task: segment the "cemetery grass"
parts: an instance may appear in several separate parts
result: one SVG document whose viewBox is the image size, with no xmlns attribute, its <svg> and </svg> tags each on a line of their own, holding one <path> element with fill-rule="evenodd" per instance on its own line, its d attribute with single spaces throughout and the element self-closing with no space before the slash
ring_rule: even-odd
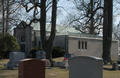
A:
<svg viewBox="0 0 120 78">
<path fill-rule="evenodd" d="M 8 60 L 4 59 L 2 60 L 0 60 L 0 78 L 18 78 L 18 70 L 8 70 L 6 66 L 3 65 L 6 64 L 7 64 Z"/>
<path fill-rule="evenodd" d="M 46 78 L 69 78 L 69 69 L 62 69 L 58 67 L 53 67 L 50 69 L 46 69 Z M 6 60 L 0 60 L 0 78 L 18 78 L 18 70 L 8 70 L 5 65 L 4 67 L 4 64 L 7 64 L 8 60 L 4 59 Z M 103 78 L 119 78 L 120 76 L 120 70 L 115 71 L 111 70 L 105 70 L 104 68 L 103 73 Z M 63 58 L 64 57 L 62 57 L 58 58 L 52 59 L 58 62 L 62 62 Z M 103 67 L 110 69 L 113 67 L 110 65 L 103 65 Z M 114 59 L 114 61 L 116 60 L 118 59 Z"/>
</svg>

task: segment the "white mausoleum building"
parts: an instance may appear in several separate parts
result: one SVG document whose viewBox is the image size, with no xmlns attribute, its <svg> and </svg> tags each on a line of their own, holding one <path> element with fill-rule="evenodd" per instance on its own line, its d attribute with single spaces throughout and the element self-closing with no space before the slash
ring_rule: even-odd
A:
<svg viewBox="0 0 120 78">
<path fill-rule="evenodd" d="M 102 57 L 102 43 L 103 45 L 102 41 L 102 37 L 100 36 L 96 36 L 88 34 L 86 34 L 79 29 L 75 27 L 58 26 L 56 26 L 56 35 L 53 46 L 60 46 L 64 48 L 68 53 L 74 53 L 75 56 L 91 56 Z M 31 26 L 26 26 L 28 27 L 24 28 L 27 24 L 27 23 L 23 21 L 15 28 L 14 29 L 14 36 L 17 38 L 19 46 L 20 46 L 20 50 L 19 51 L 23 52 L 27 52 L 29 56 L 29 53 L 30 49 L 31 49 L 36 46 L 37 47 L 41 47 L 42 45 L 41 46 L 40 33 L 40 24 L 38 23 L 32 23 Z M 114 58 L 118 57 L 118 40 L 113 40 L 112 43 L 111 53 L 111 57 L 115 57 Z M 48 25 L 46 27 L 46 33 L 47 37 L 49 37 L 51 29 L 51 27 L 52 26 Z"/>
</svg>

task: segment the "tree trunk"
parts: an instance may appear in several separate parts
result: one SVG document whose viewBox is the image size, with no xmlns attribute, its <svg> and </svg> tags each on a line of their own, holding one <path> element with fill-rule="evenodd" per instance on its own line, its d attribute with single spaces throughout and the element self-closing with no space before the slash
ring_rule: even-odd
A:
<svg viewBox="0 0 120 78">
<path fill-rule="evenodd" d="M 7 9 L 6 20 L 6 31 L 5 31 L 7 34 L 8 27 L 9 15 L 9 0 L 7 0 Z"/>
<path fill-rule="evenodd" d="M 94 34 L 94 29 L 93 20 L 94 22 L 93 13 L 93 0 L 91 0 L 90 4 L 91 2 L 91 15 L 90 28 L 90 34 Z"/>
<path fill-rule="evenodd" d="M 4 19 L 5 21 L 4 15 L 5 17 L 4 12 L 5 12 L 4 9 L 4 0 L 2 0 L 2 12 L 3 10 L 2 15 L 2 19 L 3 31 L 3 37 L 4 35 Z"/>
<path fill-rule="evenodd" d="M 51 54 L 52 48 L 52 43 L 45 43 L 43 44 L 42 45 L 43 49 L 47 54 L 46 53 L 46 58 L 50 60 L 51 62 L 52 58 L 52 52 Z"/>
<path fill-rule="evenodd" d="M 113 14 L 113 0 L 104 0 L 104 16 L 103 29 L 103 55 L 102 55 L 104 63 L 107 62 L 111 62 L 112 64 L 111 59 L 111 49 L 112 35 L 112 23 L 113 25 L 112 21 L 113 22 L 112 18 Z"/>
<path fill-rule="evenodd" d="M 45 30 L 46 26 L 45 28 L 46 24 L 46 7 L 45 3 L 46 5 L 46 0 L 41 0 L 41 14 L 40 27 L 41 30 L 40 31 L 41 36 L 42 46 L 43 50 L 47 53 L 46 58 L 50 60 L 51 62 L 52 58 L 51 60 L 52 57 L 51 52 L 53 44 L 54 38 L 55 38 L 56 24 L 56 18 L 57 4 L 57 0 L 53 0 L 52 5 L 52 15 L 51 24 L 52 22 L 51 27 L 51 31 L 49 39 L 46 39 L 46 28 Z"/>
</svg>

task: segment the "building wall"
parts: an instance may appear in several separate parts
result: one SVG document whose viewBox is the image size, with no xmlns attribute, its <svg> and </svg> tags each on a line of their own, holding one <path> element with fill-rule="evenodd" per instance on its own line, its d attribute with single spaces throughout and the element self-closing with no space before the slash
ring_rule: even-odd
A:
<svg viewBox="0 0 120 78">
<path fill-rule="evenodd" d="M 67 37 L 69 36 L 65 35 L 58 35 L 57 37 L 56 35 L 53 46 L 56 47 L 54 46 L 58 46 L 63 47 L 67 52 L 67 42 L 68 44 Z"/>
<path fill-rule="evenodd" d="M 79 37 L 73 36 L 63 35 L 58 34 L 55 38 L 53 45 L 55 48 L 55 46 L 59 46 L 65 48 L 65 50 L 69 53 L 74 53 L 76 57 L 77 56 L 93 56 L 102 57 L 102 39 L 98 38 L 100 39 L 94 38 L 94 36 L 90 38 L 86 37 Z M 25 53 L 26 51 L 29 55 L 29 52 L 32 48 L 36 46 L 37 47 L 42 47 L 42 43 L 40 39 L 40 32 L 36 30 L 33 30 L 33 28 L 29 26 L 24 29 L 23 29 L 26 24 L 25 22 L 21 22 L 14 30 L 14 36 L 17 38 L 19 46 L 21 47 L 21 45 L 24 44 L 25 46 Z M 111 56 L 114 57 L 118 57 L 118 41 L 112 41 L 112 45 Z M 25 42 L 21 42 L 21 36 L 25 36 Z M 48 34 L 51 32 L 45 32 Z M 20 49 L 19 51 L 22 51 L 21 48 Z"/>
<path fill-rule="evenodd" d="M 17 39 L 17 41 L 20 47 L 20 50 L 19 51 L 23 52 L 27 52 L 29 55 L 28 51 L 29 52 L 31 48 L 32 50 L 32 38 L 33 40 L 32 36 L 33 38 L 32 29 L 34 28 L 30 27 L 26 27 L 25 29 L 14 28 L 14 35 Z M 24 37 L 25 41 L 21 41 L 22 37 L 20 36 L 24 36 L 25 38 Z M 24 47 L 24 51 L 23 49 Z M 24 46 L 23 47 L 23 45 L 24 45 Z M 21 46 L 22 46 L 22 47 L 21 48 Z"/>
<path fill-rule="evenodd" d="M 70 53 L 74 53 L 75 56 L 91 56 L 102 57 L 102 51 L 103 53 L 102 48 L 102 39 L 98 38 L 100 39 L 94 38 L 80 37 L 74 37 L 70 36 L 69 38 L 68 36 L 68 52 Z M 118 57 L 118 41 L 116 40 L 117 41 L 112 41 L 111 56 L 111 57 L 115 57 L 114 58 Z M 84 48 L 82 48 L 82 43 L 83 45 L 84 43 Z M 86 45 L 86 49 L 85 46 L 85 42 L 87 42 Z M 79 40 L 80 42 L 80 47 L 79 44 Z M 83 43 L 82 42 L 83 40 Z"/>
<path fill-rule="evenodd" d="M 56 36 L 53 43 L 54 48 L 55 46 L 59 46 L 62 47 L 67 50 L 67 42 L 68 44 L 67 39 L 68 36 L 66 35 L 58 35 L 60 36 Z M 36 47 L 42 47 L 42 43 L 40 37 L 37 36 L 36 39 Z M 47 39 L 49 38 L 48 36 Z"/>
</svg>

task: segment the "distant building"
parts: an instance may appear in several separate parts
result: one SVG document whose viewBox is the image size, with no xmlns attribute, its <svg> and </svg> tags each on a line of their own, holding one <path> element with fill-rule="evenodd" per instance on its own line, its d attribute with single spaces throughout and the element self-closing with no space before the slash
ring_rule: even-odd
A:
<svg viewBox="0 0 120 78">
<path fill-rule="evenodd" d="M 74 53 L 75 56 L 93 56 L 102 57 L 102 38 L 101 36 L 97 36 L 88 34 L 86 34 L 76 27 L 57 26 L 56 27 L 56 35 L 53 46 L 60 46 L 64 48 L 68 53 Z M 18 43 L 20 47 L 20 50 L 18 51 L 27 52 L 29 56 L 29 52 L 31 48 L 32 50 L 32 47 L 40 47 L 42 46 L 41 42 L 42 43 L 40 39 L 40 27 L 39 23 L 32 23 L 31 26 L 27 26 L 26 28 L 24 27 L 28 24 L 27 23 L 23 21 L 15 28 L 14 29 L 14 36 L 18 39 Z M 118 57 L 118 40 L 114 40 L 112 41 L 111 56 L 114 57 Z M 49 36 L 51 31 L 51 27 L 50 25 L 46 25 L 46 33 L 48 39 Z M 23 29 L 24 28 L 26 29 Z"/>
</svg>

